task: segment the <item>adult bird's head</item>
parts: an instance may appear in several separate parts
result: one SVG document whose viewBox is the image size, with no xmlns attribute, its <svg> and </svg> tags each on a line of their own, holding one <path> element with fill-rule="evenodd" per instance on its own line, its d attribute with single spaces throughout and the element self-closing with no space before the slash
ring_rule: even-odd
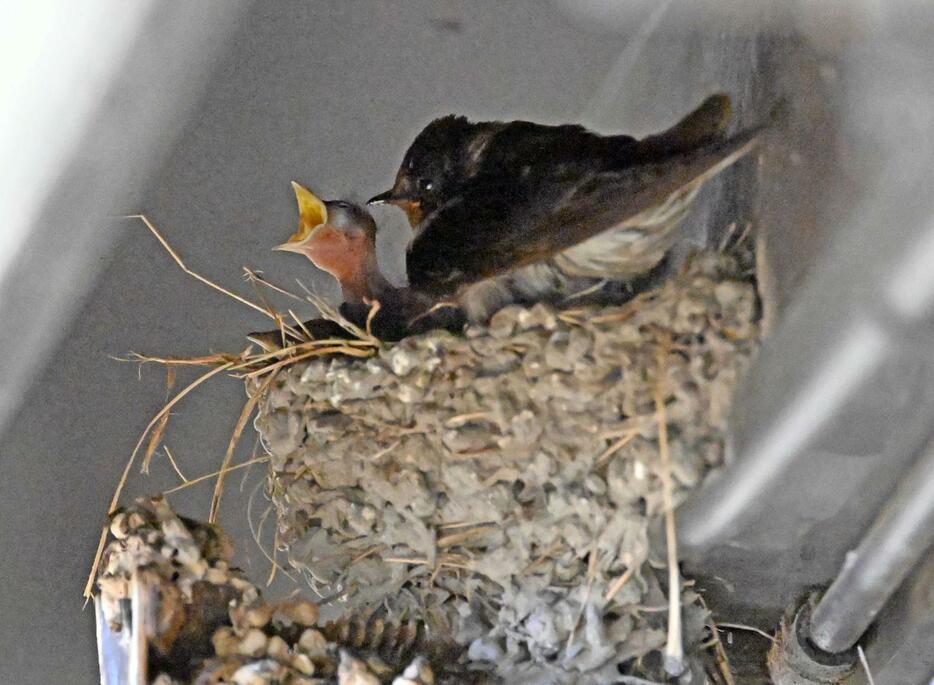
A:
<svg viewBox="0 0 934 685">
<path fill-rule="evenodd" d="M 292 182 L 300 213 L 298 230 L 284 243 L 272 249 L 293 252 L 304 255 L 319 268 L 333 276 L 341 284 L 345 301 L 356 302 L 370 296 L 371 284 L 380 275 L 376 258 L 376 223 L 367 210 L 359 205 L 340 200 L 323 201 L 298 183 Z"/>
<path fill-rule="evenodd" d="M 449 115 L 432 121 L 416 137 L 406 152 L 392 188 L 371 198 L 367 204 L 387 203 L 396 205 L 405 211 L 413 228 L 448 199 L 459 183 L 466 179 L 478 165 L 483 148 L 494 131 L 485 124 L 473 124 L 462 116 Z"/>
</svg>

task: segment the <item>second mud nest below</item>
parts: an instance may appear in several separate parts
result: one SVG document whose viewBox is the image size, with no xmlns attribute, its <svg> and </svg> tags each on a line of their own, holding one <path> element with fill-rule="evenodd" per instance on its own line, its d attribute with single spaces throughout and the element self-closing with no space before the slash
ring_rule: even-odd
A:
<svg viewBox="0 0 934 685">
<path fill-rule="evenodd" d="M 440 332 L 407 339 L 366 360 L 334 358 L 294 366 L 278 374 L 261 401 L 257 424 L 271 457 L 272 474 L 268 489 L 278 515 L 279 540 L 287 549 L 290 564 L 344 612 L 374 611 L 417 618 L 469 648 L 470 660 L 514 682 L 612 682 L 621 673 L 651 674 L 653 655 L 665 642 L 665 593 L 652 567 L 648 528 L 663 511 L 655 392 L 662 387 L 677 501 L 723 461 L 725 424 L 735 383 L 747 367 L 759 338 L 757 297 L 752 277 L 731 255 L 698 253 L 668 283 L 623 305 L 558 311 L 545 306 L 504 308 L 486 327 L 470 327 L 463 337 Z M 693 591 L 682 589 L 688 649 L 704 641 L 706 614 Z"/>
</svg>

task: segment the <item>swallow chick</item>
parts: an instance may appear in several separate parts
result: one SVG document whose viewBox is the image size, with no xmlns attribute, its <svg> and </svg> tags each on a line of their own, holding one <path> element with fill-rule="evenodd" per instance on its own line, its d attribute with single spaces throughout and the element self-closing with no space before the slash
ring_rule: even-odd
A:
<svg viewBox="0 0 934 685">
<path fill-rule="evenodd" d="M 704 182 L 739 160 L 755 146 L 762 127 L 726 136 L 732 113 L 730 97 L 717 93 L 669 129 L 641 140 L 625 135 L 602 136 L 576 125 L 547 126 L 523 121 L 474 123 L 453 114 L 431 122 L 415 139 L 406 152 L 392 188 L 368 202 L 393 204 L 404 210 L 415 233 L 406 258 L 409 286 L 416 291 L 459 302 L 471 320 L 483 321 L 503 305 L 516 301 L 560 301 L 605 282 L 631 282 L 657 267 L 676 241 L 676 229 Z"/>
<path fill-rule="evenodd" d="M 305 187 L 292 182 L 299 209 L 299 228 L 287 241 L 273 249 L 302 254 L 319 268 L 334 277 L 340 285 L 343 299 L 339 311 L 347 320 L 361 328 L 368 329 L 380 340 L 395 341 L 412 334 L 438 327 L 459 330 L 464 324 L 464 316 L 454 307 L 433 308 L 435 301 L 426 295 L 392 285 L 383 275 L 378 264 L 376 249 L 377 224 L 364 207 L 342 200 L 323 201 Z M 315 337 L 347 337 L 348 333 L 335 322 L 325 319 L 315 319 L 302 324 Z M 268 336 L 281 340 L 280 331 L 250 334 L 249 338 L 260 344 L 269 343 Z"/>
</svg>

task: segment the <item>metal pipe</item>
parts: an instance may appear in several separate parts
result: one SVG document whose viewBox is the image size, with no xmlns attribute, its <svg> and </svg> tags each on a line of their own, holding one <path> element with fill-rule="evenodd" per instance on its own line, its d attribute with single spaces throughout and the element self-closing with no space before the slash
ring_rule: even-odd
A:
<svg viewBox="0 0 934 685">
<path fill-rule="evenodd" d="M 810 628 L 810 639 L 820 648 L 831 653 L 839 653 L 852 647 L 867 629 L 888 599 L 934 542 L 934 435 L 930 435 L 921 455 L 903 479 L 893 496 L 879 515 L 856 550 L 848 553 L 842 570 L 813 611 Z"/>
</svg>

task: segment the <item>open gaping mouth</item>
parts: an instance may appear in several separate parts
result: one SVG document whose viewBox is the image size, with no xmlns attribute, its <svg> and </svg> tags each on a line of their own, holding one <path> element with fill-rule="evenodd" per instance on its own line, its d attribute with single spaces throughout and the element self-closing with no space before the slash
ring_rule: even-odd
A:
<svg viewBox="0 0 934 685">
<path fill-rule="evenodd" d="M 284 243 L 272 249 L 293 251 L 309 242 L 318 231 L 326 225 L 328 216 L 326 205 L 319 198 L 306 188 L 293 181 L 292 186 L 299 206 L 300 224 L 298 230 Z"/>
<path fill-rule="evenodd" d="M 277 250 L 292 250 L 308 243 L 325 225 L 325 222 L 314 226 L 309 226 L 303 222 L 295 233 L 291 235 L 286 242 L 273 248 Z"/>
</svg>

